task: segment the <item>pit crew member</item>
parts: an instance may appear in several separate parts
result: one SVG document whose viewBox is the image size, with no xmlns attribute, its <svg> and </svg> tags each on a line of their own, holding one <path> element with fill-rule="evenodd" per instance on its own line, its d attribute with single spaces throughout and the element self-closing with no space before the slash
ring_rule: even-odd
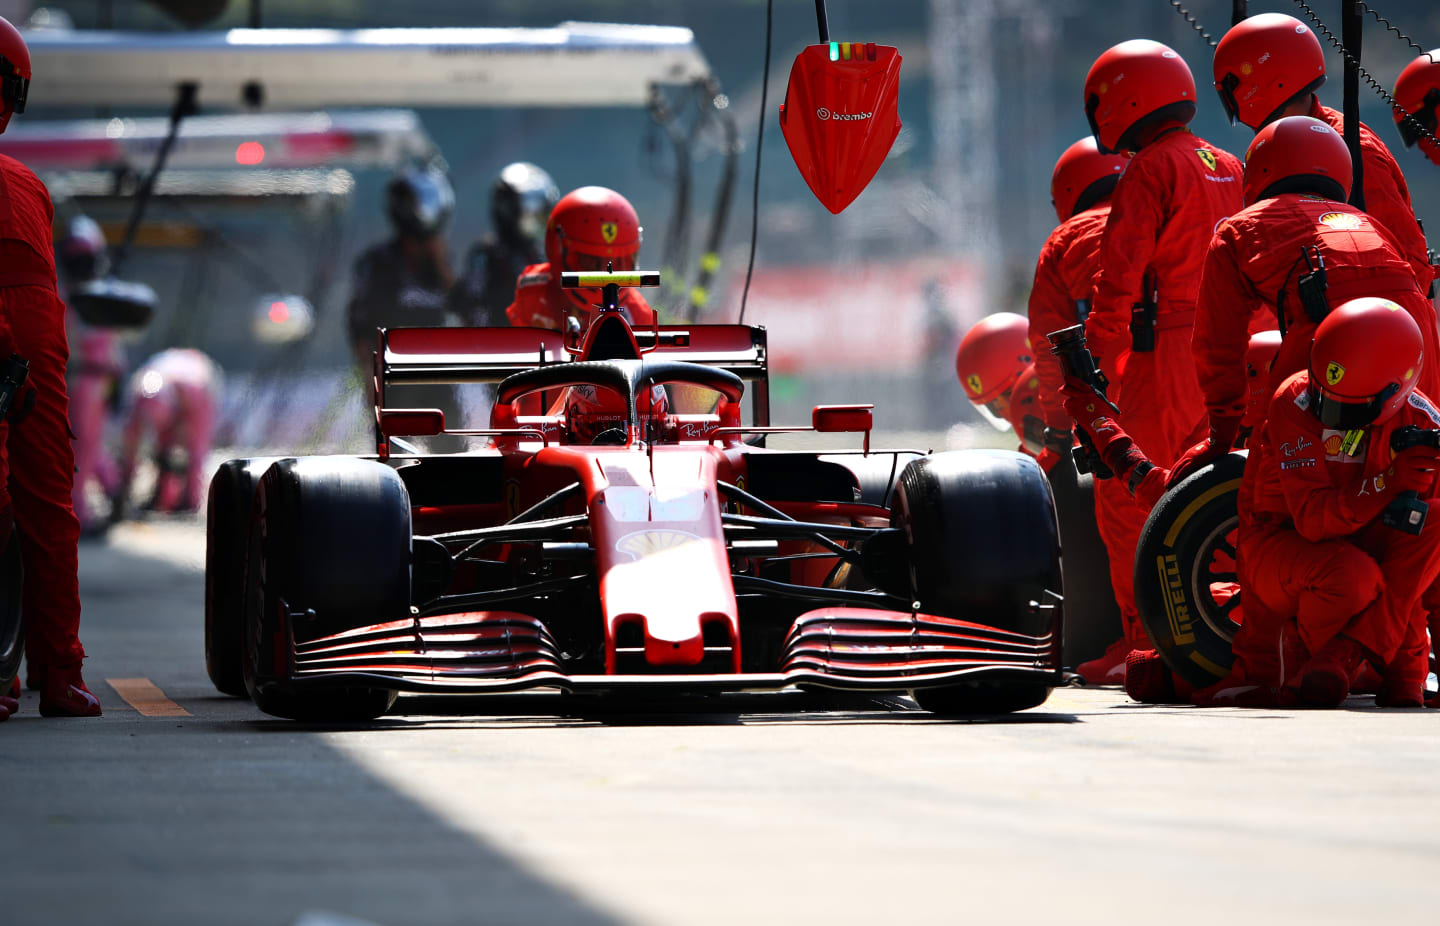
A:
<svg viewBox="0 0 1440 926">
<path fill-rule="evenodd" d="M 1000 312 L 982 318 L 966 332 L 956 351 L 955 368 L 967 398 L 988 422 L 1001 431 L 1011 429 L 1011 392 L 1024 371 L 1034 364 L 1035 358 L 1029 344 L 1029 323 L 1025 317 L 1014 313 Z"/>
<path fill-rule="evenodd" d="M 1323 121 L 1344 137 L 1343 113 L 1322 105 L 1315 92 L 1325 81 L 1325 52 L 1317 36 L 1300 20 L 1281 13 L 1260 13 L 1233 26 L 1218 43 L 1213 60 L 1214 84 L 1232 124 L 1239 122 L 1256 132 L 1282 117 L 1304 115 Z M 1404 258 L 1410 263 L 1422 293 L 1430 289 L 1432 274 L 1424 233 L 1417 221 L 1404 175 L 1389 149 L 1369 127 L 1361 123 L 1359 133 L 1364 179 L 1364 210 L 1390 233 Z"/>
<path fill-rule="evenodd" d="M 1217 221 L 1240 209 L 1241 165 L 1234 157 L 1192 134 L 1186 126 L 1195 114 L 1195 85 L 1190 70 L 1176 52 L 1159 42 L 1133 39 L 1110 48 L 1093 63 L 1085 83 L 1085 108 L 1101 151 L 1135 151 L 1113 193 L 1087 325 L 1087 337 L 1116 388 L 1113 397 L 1123 412 L 1120 423 L 1165 467 L 1198 438 L 1204 423 L 1204 403 L 1195 380 L 1189 342 L 1205 245 Z M 1131 563 L 1144 518 L 1134 506 L 1104 505 L 1096 512 L 1103 518 L 1101 532 L 1117 538 L 1119 550 L 1111 553 L 1112 562 Z M 1109 654 L 1112 668 L 1119 662 L 1121 646 Z"/>
<path fill-rule="evenodd" d="M 0 155 L 0 358 L 17 352 L 29 362 L 26 395 L 17 397 L 13 419 L 0 422 L 0 530 L 9 535 L 12 521 L 19 530 L 26 576 L 21 600 L 26 618 L 26 649 L 31 681 L 41 689 L 40 712 L 47 716 L 99 716 L 101 705 L 82 680 L 82 663 L 85 653 L 78 635 L 81 611 L 77 577 L 79 524 L 72 506 L 74 459 L 67 419 L 65 305 L 58 296 L 53 247 L 53 208 L 46 188 L 30 170 L 10 157 Z M 31 73 L 29 51 L 18 29 L 0 17 L 0 132 L 15 113 L 24 111 Z"/>
<path fill-rule="evenodd" d="M 1407 114 L 1413 117 L 1432 135 L 1437 135 L 1440 124 L 1437 120 L 1437 111 L 1440 107 L 1440 49 L 1434 49 L 1421 55 L 1409 63 L 1401 72 L 1396 82 L 1393 95 L 1396 105 Z M 1432 163 L 1440 165 L 1440 146 L 1426 138 L 1397 111 L 1393 115 L 1405 148 L 1417 147 Z"/>
<path fill-rule="evenodd" d="M 493 184 L 490 201 L 492 232 L 472 247 L 463 262 L 459 278 L 449 296 L 450 309 L 465 325 L 490 326 L 506 324 L 505 309 L 514 301 L 516 282 L 527 266 L 542 263 L 541 241 L 550 212 L 559 200 L 559 191 L 553 179 L 542 168 L 527 162 L 515 162 L 502 169 Z"/>
<path fill-rule="evenodd" d="M 171 348 L 152 356 L 132 375 L 128 389 L 130 409 L 124 433 L 120 458 L 120 485 L 116 505 L 122 508 L 134 477 L 141 444 L 148 436 L 153 442 L 153 456 L 159 466 L 153 498 L 148 508 L 160 511 L 198 511 L 206 491 L 206 465 L 214 435 L 220 397 L 221 371 L 207 354 L 193 348 Z M 183 471 L 175 462 L 180 450 L 186 455 Z"/>
</svg>

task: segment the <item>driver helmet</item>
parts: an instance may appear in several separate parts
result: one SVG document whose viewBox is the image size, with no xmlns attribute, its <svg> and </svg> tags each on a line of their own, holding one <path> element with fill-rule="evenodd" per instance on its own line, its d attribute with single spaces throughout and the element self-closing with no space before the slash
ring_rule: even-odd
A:
<svg viewBox="0 0 1440 926">
<path fill-rule="evenodd" d="M 545 234 L 545 253 L 553 272 L 605 271 L 611 263 L 615 271 L 634 271 L 643 231 L 634 208 L 624 196 L 606 187 L 586 186 L 567 193 L 551 210 Z M 566 295 L 581 311 L 582 319 L 588 315 L 590 305 L 599 301 L 600 292 L 592 288 L 565 288 Z"/>
<path fill-rule="evenodd" d="M 444 173 L 436 167 L 406 168 L 397 174 L 388 184 L 386 193 L 387 213 L 396 230 L 403 236 L 424 239 L 431 238 L 441 231 L 453 213 L 455 202 L 453 190 Z"/>
<path fill-rule="evenodd" d="M 1398 412 L 1415 388 L 1423 361 L 1423 338 L 1419 327 L 1407 311 L 1395 302 L 1383 298 L 1367 297 L 1348 301 L 1332 311 L 1318 326 L 1311 346 L 1309 370 L 1310 411 L 1328 428 L 1344 430 L 1360 429 L 1386 421 Z"/>
<path fill-rule="evenodd" d="M 58 247 L 58 263 L 68 282 L 74 285 L 101 278 L 107 273 L 109 264 L 106 240 L 100 226 L 90 217 L 81 215 L 71 219 L 67 225 L 65 234 Z"/>
<path fill-rule="evenodd" d="M 956 370 L 967 397 L 990 423 L 1000 430 L 1009 430 L 1011 390 L 1034 359 L 1028 340 L 1028 319 L 1017 314 L 1002 311 L 983 318 L 968 331 L 960 343 L 956 356 Z"/>
<path fill-rule="evenodd" d="M 1115 45 L 1099 56 L 1089 70 L 1084 86 L 1085 112 L 1101 152 L 1112 153 L 1137 149 L 1144 131 L 1165 122 L 1188 124 L 1196 113 L 1196 92 L 1194 78 L 1188 66 L 1178 53 L 1162 43 L 1145 39 L 1134 39 Z"/>
<path fill-rule="evenodd" d="M 0 16 L 0 133 L 5 130 L 12 115 L 25 112 L 29 85 L 32 73 L 30 56 L 27 44 L 18 29 L 6 19 Z"/>
<path fill-rule="evenodd" d="M 1214 85 L 1232 125 L 1239 121 L 1256 132 L 1274 120 L 1287 105 L 1313 93 L 1326 81 L 1325 55 L 1319 40 L 1306 25 L 1294 17 L 1279 13 L 1262 13 L 1250 17 L 1233 26 L 1218 43 L 1213 60 Z"/>
<path fill-rule="evenodd" d="M 551 176 L 541 168 L 529 162 L 515 162 L 502 169 L 493 184 L 491 200 L 491 216 L 496 234 L 504 241 L 517 244 L 522 243 L 539 246 L 550 213 L 560 198 L 559 190 Z"/>
<path fill-rule="evenodd" d="M 1393 96 L 1397 107 L 1417 121 L 1432 135 L 1440 135 L 1440 124 L 1437 120 L 1437 111 L 1440 107 L 1440 48 L 1420 55 L 1403 69 L 1396 82 Z M 1418 146 L 1432 163 L 1440 164 L 1440 147 L 1426 138 L 1398 111 L 1391 111 L 1406 148 Z"/>
<path fill-rule="evenodd" d="M 1243 200 L 1247 207 L 1260 200 L 1288 193 L 1311 193 L 1339 202 L 1348 200 L 1353 178 L 1351 156 L 1343 137 L 1325 122 L 1306 116 L 1290 116 L 1271 123 L 1258 132 L 1245 154 Z"/>
</svg>

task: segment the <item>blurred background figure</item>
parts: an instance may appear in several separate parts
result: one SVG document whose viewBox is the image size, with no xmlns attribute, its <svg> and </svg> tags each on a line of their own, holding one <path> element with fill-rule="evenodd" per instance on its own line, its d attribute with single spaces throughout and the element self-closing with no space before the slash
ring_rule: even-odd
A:
<svg viewBox="0 0 1440 926">
<path fill-rule="evenodd" d="M 105 497 L 113 497 L 119 486 L 119 473 L 107 446 L 107 433 L 111 415 L 118 409 L 125 368 L 124 351 L 118 330 L 81 325 L 72 311 L 69 318 L 73 346 L 69 371 L 69 420 L 75 447 L 75 477 L 71 500 L 85 536 L 103 532 L 109 522 L 94 510 L 89 496 L 96 490 Z M 63 280 L 70 289 L 105 276 L 109 267 L 108 248 L 101 228 L 93 219 L 83 215 L 72 218 L 58 247 L 58 262 Z"/>
<path fill-rule="evenodd" d="M 137 469 L 141 450 L 147 440 L 152 442 L 151 454 L 157 466 L 155 486 L 147 508 L 164 512 L 197 512 L 204 497 L 208 474 L 206 466 L 212 443 L 221 388 L 221 370 L 204 352 L 189 348 L 171 348 L 151 357 L 132 375 L 128 389 L 130 405 L 120 458 L 120 481 L 113 508 L 117 516 L 124 512 Z"/>
<path fill-rule="evenodd" d="M 471 247 L 463 263 L 460 277 L 450 295 L 450 309 L 465 325 L 490 326 L 506 324 L 505 309 L 514 301 L 516 282 L 526 267 L 544 261 L 541 244 L 550 213 L 560 198 L 558 187 L 546 171 L 529 162 L 516 162 L 505 167 L 496 178 L 491 194 L 491 232 Z"/>
</svg>

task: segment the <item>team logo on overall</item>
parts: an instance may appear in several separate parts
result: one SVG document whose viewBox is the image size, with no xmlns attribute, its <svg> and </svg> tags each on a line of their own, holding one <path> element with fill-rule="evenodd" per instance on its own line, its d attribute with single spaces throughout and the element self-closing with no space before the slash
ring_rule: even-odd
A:
<svg viewBox="0 0 1440 926">
<path fill-rule="evenodd" d="M 1343 378 L 1345 374 L 1345 368 L 1336 362 L 1328 362 L 1325 372 L 1326 383 L 1331 386 L 1337 385 Z"/>
<path fill-rule="evenodd" d="M 966 382 L 967 387 L 975 394 L 980 394 L 982 390 L 982 382 L 977 373 L 967 375 Z"/>
<path fill-rule="evenodd" d="M 1354 214 L 1339 212 L 1330 212 L 1319 217 L 1318 221 L 1322 224 L 1334 229 L 1343 230 L 1350 230 L 1363 228 L 1365 223 L 1363 218 Z"/>
<path fill-rule="evenodd" d="M 1211 172 L 1217 171 L 1217 161 L 1214 155 L 1210 150 L 1202 148 L 1195 150 L 1200 159 Z"/>
<path fill-rule="evenodd" d="M 606 244 L 612 244 L 618 236 L 618 225 L 614 222 L 603 222 L 600 226 L 601 236 Z"/>
</svg>

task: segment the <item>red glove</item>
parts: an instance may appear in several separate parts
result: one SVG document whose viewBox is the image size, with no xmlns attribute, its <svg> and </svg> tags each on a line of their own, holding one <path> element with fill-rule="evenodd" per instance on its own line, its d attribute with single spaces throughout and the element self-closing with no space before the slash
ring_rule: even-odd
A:
<svg viewBox="0 0 1440 926">
<path fill-rule="evenodd" d="M 1412 447 L 1401 451 L 1394 459 L 1387 473 L 1390 477 L 1387 487 L 1397 492 L 1409 490 L 1424 495 L 1429 495 L 1434 485 L 1437 472 L 1440 468 L 1440 449 L 1425 447 Z"/>
<path fill-rule="evenodd" d="M 1044 447 L 1035 458 L 1044 472 L 1048 475 L 1056 464 L 1062 459 L 1062 455 L 1048 447 Z"/>
<path fill-rule="evenodd" d="M 1242 420 L 1241 416 L 1227 417 L 1212 416 L 1210 420 L 1210 436 L 1188 450 L 1172 467 L 1166 485 L 1167 490 L 1173 487 L 1198 470 L 1229 453 L 1235 442 Z"/>
<path fill-rule="evenodd" d="M 1078 428 L 1088 436 L 1097 453 L 1119 480 L 1127 481 L 1131 470 L 1137 465 L 1148 460 L 1111 416 L 1110 410 L 1087 385 L 1082 390 L 1068 381 L 1061 392 L 1065 396 L 1064 407 Z"/>
</svg>

